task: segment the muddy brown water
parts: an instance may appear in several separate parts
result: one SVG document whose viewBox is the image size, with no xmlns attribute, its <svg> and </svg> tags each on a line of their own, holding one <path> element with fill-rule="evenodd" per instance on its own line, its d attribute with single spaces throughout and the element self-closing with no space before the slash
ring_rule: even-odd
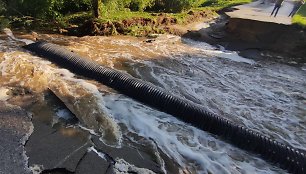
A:
<svg viewBox="0 0 306 174">
<path fill-rule="evenodd" d="M 199 130 L 178 120 L 171 116 L 148 107 L 98 83 L 73 74 L 41 58 L 35 56 L 20 48 L 24 43 L 10 39 L 4 35 L 0 36 L 0 65 L 1 69 L 0 84 L 4 87 L 22 87 L 41 97 L 28 111 L 35 113 L 37 125 L 47 125 L 61 136 L 68 136 L 71 142 L 80 140 L 79 146 L 93 152 L 97 144 L 105 151 L 95 154 L 112 156 L 117 163 L 113 167 L 113 172 L 125 172 L 132 170 L 137 172 L 176 173 L 287 173 L 282 170 L 265 162 L 255 155 L 238 149 L 210 134 Z M 272 138 L 306 151 L 306 65 L 291 66 L 274 62 L 269 60 L 255 60 L 251 57 L 247 58 L 240 57 L 237 53 L 214 47 L 203 42 L 198 42 L 170 35 L 162 35 L 147 43 L 145 38 L 138 38 L 126 36 L 97 37 L 73 37 L 42 34 L 40 38 L 63 46 L 102 65 L 113 68 L 150 82 L 174 94 L 185 98 L 237 123 L 262 133 Z M 58 164 L 51 165 L 32 154 L 32 162 L 30 153 L 29 164 L 33 171 L 38 168 L 50 169 Z M 145 165 L 130 156 L 139 152 L 143 158 Z M 77 164 L 65 166 L 63 162 L 62 167 L 68 167 L 72 172 Z M 51 102 L 53 98 L 61 99 L 65 103 Z M 73 122 L 60 122 L 72 118 L 79 121 Z M 29 38 L 29 35 L 16 35 L 17 38 Z M 89 143 L 80 137 L 89 137 Z M 45 164 L 36 164 L 38 160 Z"/>
</svg>

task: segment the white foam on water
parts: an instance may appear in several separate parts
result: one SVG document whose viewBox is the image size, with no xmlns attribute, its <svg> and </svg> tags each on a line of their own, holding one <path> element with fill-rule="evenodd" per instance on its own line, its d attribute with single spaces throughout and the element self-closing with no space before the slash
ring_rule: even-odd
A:
<svg viewBox="0 0 306 174">
<path fill-rule="evenodd" d="M 91 56 L 103 60 L 98 56 L 111 57 L 114 53 L 113 60 L 124 56 L 136 63 L 131 65 L 138 76 L 180 96 L 200 104 L 207 109 L 224 117 L 236 123 L 258 131 L 272 138 L 305 150 L 306 139 L 305 110 L 303 99 L 306 87 L 305 70 L 280 64 L 264 64 L 255 68 L 254 64 L 259 63 L 239 56 L 235 52 L 231 52 L 203 43 L 182 39 L 183 44 L 180 37 L 168 35 L 162 35 L 152 43 L 146 43 L 141 40 L 133 39 L 106 37 L 89 37 L 90 40 L 99 40 L 101 47 L 94 43 L 87 44 L 86 40 L 81 43 L 88 47 L 95 45 L 96 50 L 90 51 Z M 175 160 L 181 167 L 183 172 L 185 168 L 194 173 L 286 173 L 283 171 L 275 168 L 253 155 L 240 150 L 204 132 L 177 120 L 171 116 L 151 109 L 121 95 L 113 94 L 102 97 L 97 87 L 87 82 L 75 79 L 73 74 L 68 71 L 51 67 L 39 58 L 22 54 L 18 59 L 27 59 L 39 65 L 40 69 L 48 72 L 52 77 L 59 78 L 53 74 L 59 74 L 66 80 L 71 80 L 85 86 L 87 90 L 96 95 L 101 97 L 101 108 L 106 109 L 110 117 L 114 118 L 116 123 L 122 123 L 127 126 L 129 131 L 151 140 L 168 156 Z M 7 57 L 1 66 L 4 67 L 13 54 L 6 53 Z M 141 60 L 136 57 L 141 56 L 154 59 Z M 71 45 L 78 44 L 77 38 Z M 125 131 L 124 135 L 128 135 Z"/>
<path fill-rule="evenodd" d="M 23 42 L 28 45 L 29 44 L 34 43 L 34 41 L 26 39 L 19 39 L 15 37 L 12 31 L 8 28 L 4 28 L 3 30 L 7 36 L 8 36 L 13 40 Z"/>
<path fill-rule="evenodd" d="M 121 95 L 113 95 L 105 96 L 106 105 L 110 112 L 118 121 L 123 123 L 128 127 L 128 131 L 135 133 L 143 137 L 145 137 L 155 142 L 158 147 L 166 154 L 177 162 L 181 166 L 182 170 L 188 169 L 197 173 L 241 173 L 245 172 L 260 173 L 282 173 L 281 170 L 274 171 L 275 169 L 261 160 L 217 139 L 205 132 L 201 131 L 178 120 L 171 116 L 152 109 L 147 107 Z"/>
<path fill-rule="evenodd" d="M 302 115 L 303 111 L 301 101 L 295 100 L 296 96 L 304 96 L 305 92 L 305 79 L 300 71 L 295 68 L 285 65 L 262 65 L 258 67 L 253 66 L 258 62 L 241 57 L 236 53 L 212 46 L 208 44 L 194 41 L 183 40 L 183 44 L 179 44 L 179 37 L 173 36 L 165 35 L 158 38 L 152 44 L 143 44 L 140 41 L 132 44 L 125 40 L 119 40 L 114 39 L 113 44 L 117 44 L 122 46 L 131 45 L 135 47 L 143 47 L 140 49 L 144 54 L 149 52 L 145 50 L 152 49 L 157 55 L 168 58 L 159 60 L 141 60 L 137 59 L 137 64 L 132 64 L 137 75 L 143 79 L 151 81 L 163 88 L 175 94 L 200 104 L 209 110 L 225 117 L 237 123 L 258 131 L 272 138 L 293 146 L 299 148 L 305 148 L 305 125 L 301 124 L 306 120 Z M 157 124 L 152 129 L 146 122 L 155 122 L 150 119 L 141 122 L 141 118 L 137 118 L 138 122 L 143 123 L 137 126 L 137 121 L 134 122 L 129 119 L 125 118 L 129 122 L 121 121 L 130 126 L 130 129 L 138 132 L 141 136 L 159 139 L 159 147 L 167 152 L 167 146 L 171 147 L 171 143 L 164 146 L 165 142 L 162 138 L 166 133 L 161 134 L 151 137 L 148 132 L 157 132 Z M 177 150 L 179 152 L 168 152 L 168 155 L 180 162 L 184 166 L 187 162 L 177 154 L 184 153 L 188 154 L 188 150 L 183 151 Z M 261 173 L 266 173 L 258 167 L 256 161 L 255 164 L 243 163 L 236 166 L 246 166 L 255 171 Z M 189 154 L 191 160 L 201 161 L 199 156 Z M 228 158 L 228 161 L 236 163 L 235 159 Z M 112 106 L 107 106 L 112 110 L 116 110 Z M 226 58 L 225 60 L 219 59 L 215 57 Z M 129 110 L 121 113 L 127 113 L 132 112 Z M 141 112 L 134 115 L 144 115 Z M 233 173 L 239 173 L 237 168 Z M 224 165 L 223 161 L 218 165 Z M 124 105 L 117 108 L 124 108 Z M 130 57 L 136 59 L 134 55 Z M 261 165 L 268 166 L 265 163 Z M 214 172 L 222 172 L 218 170 Z M 199 162 L 202 165 L 206 164 Z"/>
<path fill-rule="evenodd" d="M 238 64 L 234 62 L 229 62 L 218 59 L 206 58 L 207 55 L 202 55 L 196 54 L 191 57 L 180 56 L 172 57 L 171 63 L 167 60 L 149 61 L 141 61 L 139 67 L 134 67 L 134 70 L 141 79 L 152 81 L 163 88 L 175 94 L 202 105 L 208 110 L 223 116 L 235 122 L 256 130 L 273 138 L 298 148 L 305 149 L 306 139 L 306 125 L 302 123 L 306 122 L 305 109 L 302 98 L 306 95 L 306 85 L 305 72 L 296 67 L 280 64 L 271 64 L 256 66 L 252 64 Z M 204 43 L 203 45 L 208 48 L 211 46 Z M 143 67 L 147 67 L 145 72 Z"/>
<path fill-rule="evenodd" d="M 195 47 L 201 50 L 206 54 L 209 56 L 214 57 L 224 58 L 227 59 L 237 62 L 247 63 L 250 64 L 255 64 L 256 62 L 254 60 L 248 59 L 238 55 L 238 53 L 234 51 L 228 51 L 223 48 L 225 47 L 219 46 L 219 48 L 215 47 L 204 42 L 195 41 L 190 39 L 182 39 L 183 41 L 184 42 L 193 47 Z"/>
</svg>

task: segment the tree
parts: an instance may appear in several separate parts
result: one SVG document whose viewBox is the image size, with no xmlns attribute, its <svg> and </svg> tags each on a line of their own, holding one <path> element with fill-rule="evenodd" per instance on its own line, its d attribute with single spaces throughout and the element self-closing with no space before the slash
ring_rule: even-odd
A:
<svg viewBox="0 0 306 174">
<path fill-rule="evenodd" d="M 100 13 L 99 9 L 100 5 L 100 0 L 92 0 L 93 14 L 95 18 L 99 18 L 100 17 Z"/>
</svg>

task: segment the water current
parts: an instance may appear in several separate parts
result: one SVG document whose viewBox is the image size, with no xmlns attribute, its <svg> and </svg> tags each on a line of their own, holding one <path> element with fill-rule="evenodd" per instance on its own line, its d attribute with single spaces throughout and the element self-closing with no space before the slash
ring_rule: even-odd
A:
<svg viewBox="0 0 306 174">
<path fill-rule="evenodd" d="M 305 65 L 293 66 L 277 63 L 271 60 L 257 60 L 241 57 L 235 52 L 225 50 L 221 47 L 215 47 L 208 44 L 170 35 L 161 35 L 147 43 L 145 38 L 138 38 L 126 36 L 119 36 L 105 37 L 101 36 L 75 37 L 41 34 L 40 38 L 63 46 L 102 65 L 113 68 L 149 82 L 178 96 L 188 99 L 212 112 L 224 117 L 234 122 L 262 133 L 276 140 L 306 151 L 306 76 Z M 181 173 L 286 173 L 286 172 L 262 160 L 257 156 L 241 150 L 206 132 L 200 130 L 182 122 L 170 115 L 157 111 L 106 87 L 98 83 L 75 75 L 41 58 L 32 55 L 21 48 L 24 42 L 13 40 L 2 34 L 0 40 L 0 82 L 1 86 L 19 85 L 40 93 L 51 88 L 64 102 L 74 101 L 75 103 L 69 107 L 84 123 L 84 129 L 89 129 L 94 134 L 98 134 L 106 145 L 119 148 L 123 144 L 122 137 L 128 137 L 137 143 L 142 143 L 132 137 L 131 133 L 153 142 L 157 148 L 178 164 Z M 90 119 L 92 115 L 102 115 L 99 122 Z M 66 117 L 64 111 L 58 111 L 59 115 Z M 84 98 L 92 102 L 83 104 L 82 102 Z"/>
</svg>

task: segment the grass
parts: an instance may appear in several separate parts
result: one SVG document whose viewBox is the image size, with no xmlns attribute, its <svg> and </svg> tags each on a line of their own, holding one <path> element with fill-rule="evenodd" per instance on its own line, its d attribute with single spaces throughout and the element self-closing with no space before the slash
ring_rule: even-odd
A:
<svg viewBox="0 0 306 174">
<path fill-rule="evenodd" d="M 119 22 L 123 20 L 135 18 L 145 18 L 156 19 L 158 15 L 158 13 L 150 12 L 141 12 L 137 11 L 135 12 L 128 9 L 121 11 L 102 12 L 102 17 L 98 20 L 101 22 L 108 22 L 106 21 L 115 22 Z M 206 0 L 201 7 L 199 7 L 191 9 L 191 11 L 204 11 L 208 10 L 212 11 L 216 11 L 229 7 L 236 5 L 247 3 L 251 2 L 253 0 Z M 188 16 L 188 13 L 190 10 L 179 13 L 167 13 L 167 16 L 177 19 L 178 23 L 182 24 L 183 23 L 187 22 L 186 20 Z M 71 21 L 89 17 L 90 16 L 90 12 L 85 12 L 81 13 L 64 16 L 64 21 Z"/>
<path fill-rule="evenodd" d="M 10 21 L 3 16 L 0 16 L 0 30 L 2 30 L 4 28 L 9 27 L 9 23 Z"/>
<path fill-rule="evenodd" d="M 233 7 L 231 6 L 239 5 L 252 2 L 252 0 L 206 0 L 202 5 L 202 7 L 210 7 L 215 9 L 216 10 L 220 10 L 224 8 Z"/>
<path fill-rule="evenodd" d="M 125 10 L 121 11 L 105 12 L 106 13 L 102 14 L 101 20 L 106 21 L 113 21 L 111 22 L 118 21 L 116 22 L 121 21 L 126 19 L 139 18 L 152 18 L 154 17 L 150 14 L 152 13 L 145 12 L 141 12 L 137 11 L 133 12 L 128 10 Z"/>
<path fill-rule="evenodd" d="M 0 28 L 2 28 L 11 24 L 12 24 L 12 27 L 31 29 L 50 29 L 55 30 L 58 28 L 65 28 L 74 25 L 78 26 L 83 24 L 86 21 L 92 19 L 92 11 L 86 11 L 84 12 L 74 13 L 65 15 L 52 20 L 42 20 L 38 22 L 34 20 L 23 19 L 22 17 L 15 17 L 19 20 L 12 20 L 8 21 L 3 19 L 0 16 Z M 187 12 L 194 11 L 192 12 L 205 11 L 210 11 L 212 16 L 217 14 L 216 12 L 225 8 L 240 4 L 247 3 L 251 2 L 253 0 L 202 0 L 204 3 L 199 7 L 184 11 L 180 13 L 162 13 L 168 17 L 176 19 L 178 24 L 185 24 L 189 22 L 190 16 Z M 146 18 L 151 19 L 156 22 L 160 14 L 160 13 L 149 12 L 131 11 L 128 9 L 118 11 L 101 11 L 101 17 L 96 21 L 102 23 L 109 22 L 111 23 L 116 22 L 120 22 L 124 20 L 139 18 Z M 141 26 L 137 24 L 126 29 L 134 35 L 138 35 L 147 31 L 150 33 L 163 33 L 157 27 L 153 27 Z"/>
<path fill-rule="evenodd" d="M 296 15 L 293 17 L 292 21 L 293 23 L 303 27 L 304 28 L 306 28 L 306 5 L 303 5 Z"/>
<path fill-rule="evenodd" d="M 189 10 L 178 13 L 162 13 L 168 17 L 176 19 L 177 24 L 186 24 L 189 22 L 190 18 L 189 12 L 191 11 L 195 12 L 204 11 L 209 12 L 210 10 L 212 16 L 217 15 L 217 11 L 236 5 L 247 3 L 251 2 L 253 0 L 204 0 L 201 7 L 193 8 Z M 139 18 L 145 18 L 150 19 L 153 21 L 157 21 L 161 13 L 149 12 L 131 11 L 128 9 L 120 11 L 101 11 L 101 17 L 96 20 L 100 23 L 109 23 L 120 22 L 124 20 Z M 141 26 L 140 24 L 136 24 L 126 28 L 124 33 L 129 35 L 138 36 L 144 35 L 144 33 L 161 33 L 165 32 L 163 29 L 157 26 Z M 60 23 L 68 25 L 72 24 L 77 25 L 82 24 L 86 20 L 92 18 L 91 12 L 80 12 L 82 13 L 70 14 L 65 16 L 60 19 Z M 63 27 L 66 25 L 62 25 Z"/>
</svg>

